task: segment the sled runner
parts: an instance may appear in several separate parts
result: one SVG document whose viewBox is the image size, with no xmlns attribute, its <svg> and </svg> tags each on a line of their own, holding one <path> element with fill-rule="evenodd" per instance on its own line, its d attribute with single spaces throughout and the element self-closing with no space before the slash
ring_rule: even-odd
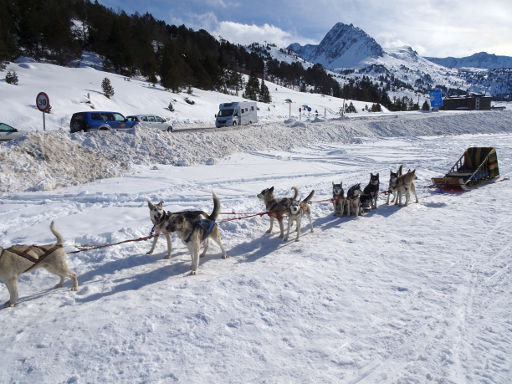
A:
<svg viewBox="0 0 512 384">
<path fill-rule="evenodd" d="M 432 187 L 437 188 L 444 192 L 462 192 L 468 190 L 481 184 L 495 181 L 499 176 L 498 160 L 495 148 L 491 147 L 469 147 L 444 177 L 435 177 L 431 179 L 433 183 Z"/>
</svg>

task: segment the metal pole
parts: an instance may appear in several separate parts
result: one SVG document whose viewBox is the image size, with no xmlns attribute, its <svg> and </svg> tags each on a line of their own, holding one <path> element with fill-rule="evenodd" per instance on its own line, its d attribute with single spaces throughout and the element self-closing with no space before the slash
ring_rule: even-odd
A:
<svg viewBox="0 0 512 384">
<path fill-rule="evenodd" d="M 43 112 L 43 131 L 45 131 L 45 113 L 43 110 L 42 114 Z"/>
</svg>

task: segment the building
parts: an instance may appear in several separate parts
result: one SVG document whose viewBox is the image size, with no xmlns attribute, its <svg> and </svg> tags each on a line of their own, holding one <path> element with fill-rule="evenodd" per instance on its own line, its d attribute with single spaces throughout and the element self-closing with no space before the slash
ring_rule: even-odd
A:
<svg viewBox="0 0 512 384">
<path fill-rule="evenodd" d="M 473 93 L 467 95 L 447 97 L 443 98 L 443 109 L 448 110 L 490 110 L 492 97 L 484 94 L 477 94 Z"/>
</svg>

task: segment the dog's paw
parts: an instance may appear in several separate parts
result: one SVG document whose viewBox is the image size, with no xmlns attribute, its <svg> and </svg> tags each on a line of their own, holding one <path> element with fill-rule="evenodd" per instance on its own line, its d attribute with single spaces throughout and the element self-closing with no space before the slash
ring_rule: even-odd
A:
<svg viewBox="0 0 512 384">
<path fill-rule="evenodd" d="M 298 242 L 299 240 L 299 238 L 297 238 L 296 237 L 295 242 Z"/>
<path fill-rule="evenodd" d="M 11 303 L 11 302 L 9 299 L 8 301 L 4 303 L 3 307 L 6 308 L 14 307 L 16 305 L 15 303 Z"/>
<path fill-rule="evenodd" d="M 71 289 L 71 291 L 77 291 L 78 289 L 78 287 L 74 287 L 74 285 Z"/>
<path fill-rule="evenodd" d="M 228 258 L 227 257 L 227 254 L 223 254 L 222 257 L 224 259 Z"/>
<path fill-rule="evenodd" d="M 164 259 L 170 259 L 171 257 L 171 255 L 167 255 L 162 258 Z"/>
<path fill-rule="evenodd" d="M 267 233 L 271 233 L 271 230 L 270 229 L 265 232 Z"/>
<path fill-rule="evenodd" d="M 191 270 L 190 275 L 196 275 L 197 273 L 197 271 L 195 270 Z"/>
<path fill-rule="evenodd" d="M 147 255 L 151 255 L 153 252 L 154 251 L 150 251 L 146 252 Z"/>
</svg>

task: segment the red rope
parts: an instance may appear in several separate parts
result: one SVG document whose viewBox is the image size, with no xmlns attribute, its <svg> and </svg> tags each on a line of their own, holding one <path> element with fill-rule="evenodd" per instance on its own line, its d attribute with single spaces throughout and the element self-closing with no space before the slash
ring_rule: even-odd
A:
<svg viewBox="0 0 512 384">
<path fill-rule="evenodd" d="M 146 236 L 135 239 L 131 239 L 122 241 L 115 243 L 110 243 L 102 245 L 89 247 L 75 247 L 79 249 L 78 250 L 78 251 L 69 252 L 67 253 L 71 254 L 92 250 L 99 249 L 112 246 L 130 242 L 133 242 L 144 241 L 161 235 L 165 233 L 161 233 L 159 234 Z"/>
</svg>

